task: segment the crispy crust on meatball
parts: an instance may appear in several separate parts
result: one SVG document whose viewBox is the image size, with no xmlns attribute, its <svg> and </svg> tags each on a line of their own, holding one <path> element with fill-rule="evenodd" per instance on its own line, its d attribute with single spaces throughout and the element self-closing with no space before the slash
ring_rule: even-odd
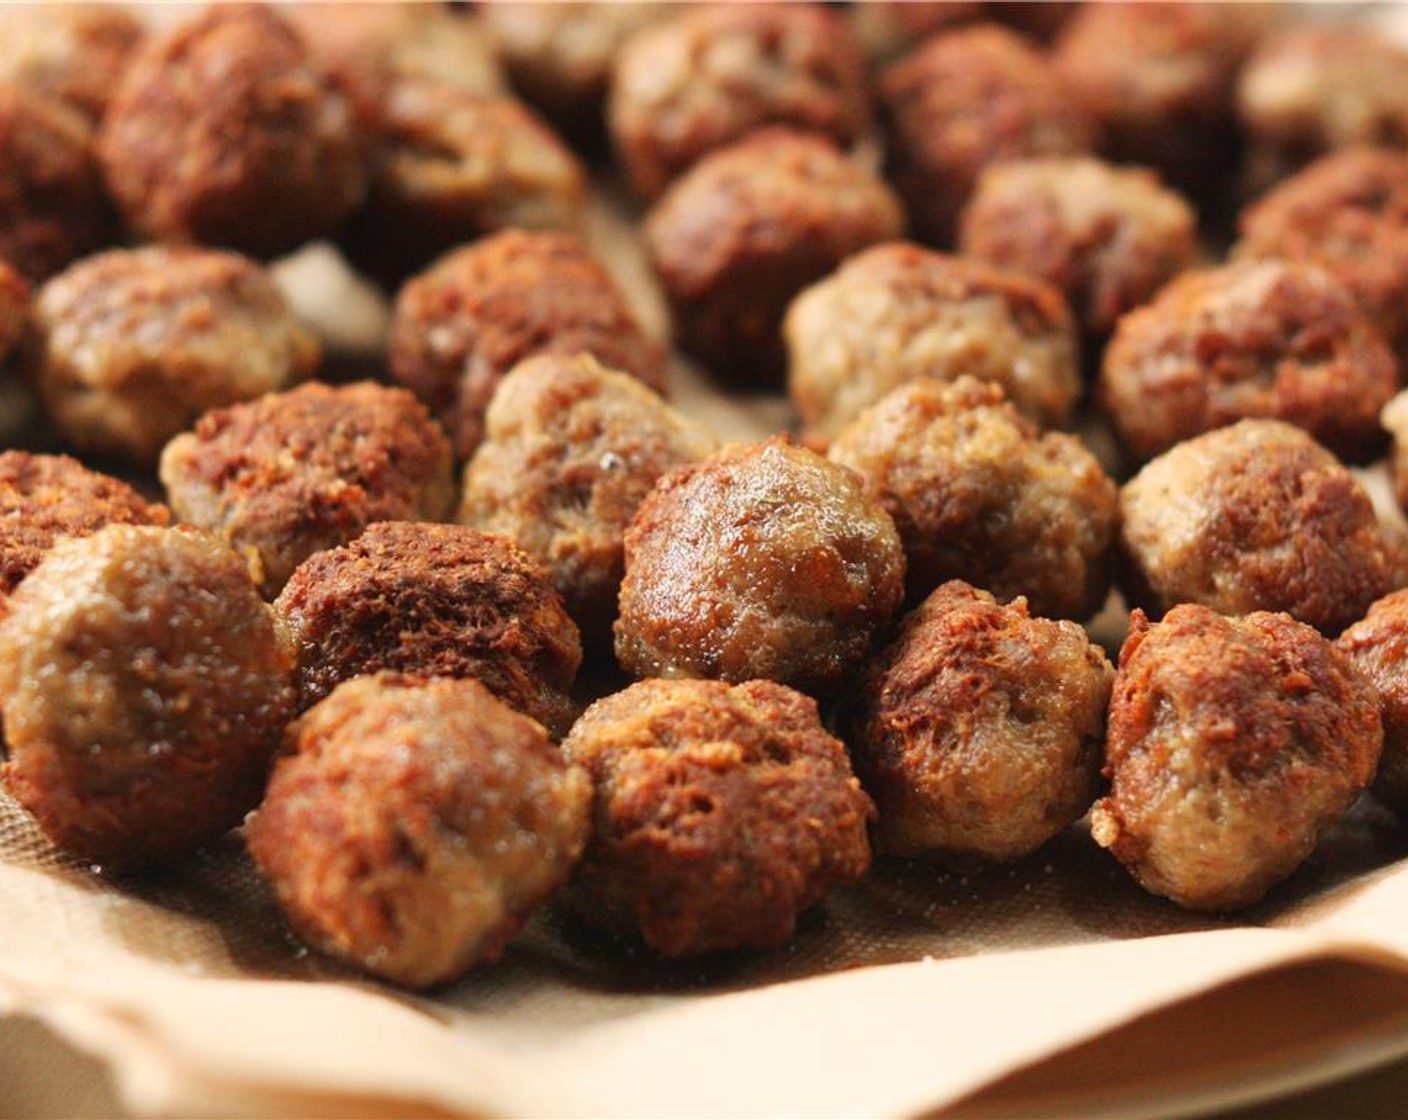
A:
<svg viewBox="0 0 1408 1120">
<path fill-rule="evenodd" d="M 1339 638 L 1337 644 L 1380 692 L 1384 737 L 1381 756 L 1371 789 L 1378 799 L 1402 817 L 1408 817 L 1408 590 L 1393 591 L 1373 604 L 1364 618 L 1350 626 Z"/>
<path fill-rule="evenodd" d="M 72 105 L 93 122 L 98 122 L 145 32 L 141 21 L 131 12 L 116 4 L 58 3 L 7 9 L 0 18 L 0 81 L 13 82 Z"/>
</svg>

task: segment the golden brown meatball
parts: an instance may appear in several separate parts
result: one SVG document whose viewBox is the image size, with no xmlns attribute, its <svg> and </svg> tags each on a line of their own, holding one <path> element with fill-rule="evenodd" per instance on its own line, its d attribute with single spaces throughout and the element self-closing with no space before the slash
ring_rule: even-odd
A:
<svg viewBox="0 0 1408 1120">
<path fill-rule="evenodd" d="M 640 507 L 625 535 L 625 570 L 615 631 L 617 658 L 635 676 L 702 677 L 737 682 L 763 677 L 812 691 L 838 685 L 864 658 L 876 637 L 884 632 L 904 596 L 904 555 L 891 517 L 864 496 L 857 475 L 779 437 L 760 443 L 730 445 L 709 458 L 664 476 Z"/>
<path fill-rule="evenodd" d="M 454 506 L 453 457 L 447 439 L 410 392 L 364 382 L 333 388 L 318 382 L 203 415 L 193 430 L 173 438 L 162 453 L 160 471 L 173 511 L 187 523 L 216 530 L 247 562 L 264 597 L 276 596 L 296 567 L 315 552 L 352 541 L 372 522 L 398 520 L 443 520 Z"/>
<path fill-rule="evenodd" d="M 298 651 L 297 676 L 300 710 L 307 709 L 350 677 L 387 670 L 423 675 L 478 679 L 508 704 L 543 723 L 556 737 L 566 733 L 576 712 L 568 694 L 582 658 L 578 631 L 541 568 L 506 538 L 459 526 L 404 522 L 375 523 L 351 543 L 314 554 L 296 569 L 273 606 Z"/>
<path fill-rule="evenodd" d="M 277 763 L 264 802 L 246 826 L 249 849 L 295 929 L 318 948 L 378 976 L 416 989 L 450 981 L 478 963 L 496 960 L 527 918 L 567 877 L 586 841 L 592 792 L 586 773 L 565 763 L 541 726 L 508 707 L 475 680 L 427 680 L 383 673 L 348 681 L 288 728 L 286 753 Z"/>
<path fill-rule="evenodd" d="M 1153 173 L 1137 168 L 1118 168 L 1090 157 L 1053 157 L 1045 159 L 1013 160 L 985 169 L 960 219 L 960 253 L 998 267 L 1045 280 L 1061 290 L 1084 330 L 1097 338 L 1108 335 L 1122 315 L 1146 302 L 1162 285 L 1193 264 L 1198 255 L 1196 214 L 1182 197 L 1161 185 Z"/>
<path fill-rule="evenodd" d="M 172 859 L 230 829 L 257 802 L 283 726 L 292 715 L 291 656 L 239 560 L 217 537 L 194 530 L 112 524 L 87 537 L 59 541 L 9 599 L 9 612 L 0 628 L 0 695 L 9 760 L 0 770 L 9 790 L 60 849 L 117 870 Z"/>
<path fill-rule="evenodd" d="M 878 93 L 888 129 L 887 174 L 905 201 L 911 224 L 921 239 L 943 247 L 952 243 L 956 222 L 983 167 L 1000 160 L 1032 156 L 1078 154 L 1092 149 L 1095 136 L 1090 120 L 1042 54 L 1015 33 L 996 25 L 983 24 L 940 33 L 882 73 Z"/>
<path fill-rule="evenodd" d="M 1284 611 L 1326 633 L 1338 633 L 1390 588 L 1392 559 L 1367 492 L 1347 469 L 1303 431 L 1273 420 L 1244 420 L 1184 442 L 1147 464 L 1121 491 L 1121 544 L 1126 564 L 1126 592 L 1132 602 L 1161 612 L 1183 602 L 1199 603 L 1230 616 L 1257 610 Z"/>
<path fill-rule="evenodd" d="M 1290 875 L 1373 777 L 1382 739 L 1377 692 L 1345 655 L 1314 630 L 1281 614 L 1259 612 L 1231 620 L 1191 603 L 1171 610 L 1162 623 L 1151 625 L 1138 610 L 1122 651 L 1110 706 L 1105 771 L 1113 787 L 1092 813 L 1092 835 L 1121 861 L 1147 890 L 1196 910 L 1233 910 L 1257 902 L 1271 886 Z"/>
<path fill-rule="evenodd" d="M 1238 263 L 1181 276 L 1161 291 L 1153 301 L 1123 317 L 1105 353 L 1099 383 L 1099 401 L 1132 456 L 1142 462 L 1186 439 L 1247 417 L 1275 418 L 1302 428 L 1342 458 L 1360 462 L 1377 454 L 1383 442 L 1378 415 L 1398 385 L 1398 363 L 1376 326 L 1344 285 L 1317 266 L 1273 259 Z"/>
<path fill-rule="evenodd" d="M 263 5 L 214 5 L 198 18 L 150 41 L 132 60 L 105 116 L 98 146 L 109 188 L 133 231 L 156 240 L 222 245 L 260 257 L 277 256 L 332 230 L 360 199 L 366 184 L 365 155 L 348 100 L 311 61 L 304 41 L 284 19 Z"/>
<path fill-rule="evenodd" d="M 798 292 L 829 273 L 848 256 L 872 244 L 899 236 L 903 228 L 900 205 L 886 186 L 822 138 L 776 127 L 755 132 L 740 142 L 712 152 L 677 181 L 646 216 L 645 237 L 651 261 L 670 300 L 681 344 L 704 361 L 715 375 L 730 381 L 776 381 L 785 367 L 780 325 L 787 305 Z"/>
<path fill-rule="evenodd" d="M 452 253 L 406 285 L 397 298 L 391 330 L 390 359 L 392 376 L 423 399 L 448 431 L 458 456 L 469 457 L 482 439 L 484 413 L 502 377 L 521 360 L 540 353 L 571 355 L 588 352 L 610 367 L 635 375 L 652 388 L 664 390 L 667 354 L 662 346 L 643 332 L 614 283 L 580 238 L 570 233 L 509 230 Z"/>
<path fill-rule="evenodd" d="M 1338 646 L 1378 690 L 1382 705 L 1383 747 L 1372 787 L 1373 795 L 1404 818 L 1408 816 L 1408 590 L 1399 590 L 1386 595 L 1371 606 L 1365 618 L 1351 625 L 1338 639 Z"/>
<path fill-rule="evenodd" d="M 0 81 L 16 83 L 72 105 L 95 123 L 100 121 L 113 92 L 144 35 L 143 23 L 130 11 L 117 4 L 51 3 L 8 8 L 0 19 Z"/>
<path fill-rule="evenodd" d="M 731 685 L 716 681 L 648 680 L 594 703 L 562 744 L 565 757 L 589 769 L 595 784 L 591 834 L 582 866 L 565 897 L 575 914 L 618 936 L 636 936 L 661 956 L 681 957 L 737 948 L 772 948 L 791 937 L 798 914 L 819 902 L 832 887 L 861 877 L 871 862 L 865 827 L 875 811 L 851 771 L 843 744 L 823 730 L 814 700 L 768 680 Z"/>
<path fill-rule="evenodd" d="M 828 457 L 862 476 L 866 495 L 890 513 L 904 543 L 909 599 L 917 602 L 946 580 L 961 579 L 985 588 L 1004 601 L 1023 594 L 1038 615 L 1084 620 L 1100 609 L 1109 591 L 1118 513 L 1118 489 L 1076 437 L 1061 433 L 1042 434 L 1007 402 L 1000 386 L 964 377 L 951 384 L 922 378 L 895 389 L 850 424 L 831 445 Z"/>
<path fill-rule="evenodd" d="M 800 294 L 788 309 L 783 329 L 789 355 L 789 392 L 809 437 L 827 441 L 894 387 L 922 377 L 951 381 L 965 374 L 1000 384 L 1019 411 L 1043 427 L 1069 424 L 1080 389 L 1075 327 L 1059 291 L 1043 282 L 900 242 L 879 246 L 858 254 L 830 276 Z"/>
<path fill-rule="evenodd" d="M 1105 715 L 1114 669 L 1078 624 L 1030 616 L 1024 599 L 1000 606 L 989 594 L 958 580 L 941 585 L 906 619 L 896 640 L 869 666 L 857 690 L 852 746 L 857 770 L 879 809 L 878 847 L 894 855 L 924 857 L 958 865 L 1011 861 L 1035 850 L 1084 815 L 1098 794 Z"/>
<path fill-rule="evenodd" d="M 603 367 L 589 356 L 539 355 L 520 364 L 502 381 L 486 415 L 486 437 L 465 469 L 459 522 L 507 536 L 546 568 L 589 649 L 609 649 L 623 567 L 623 534 L 642 500 L 666 471 L 703 458 L 717 449 L 717 440 L 707 429 L 679 414 L 634 377 Z"/>
<path fill-rule="evenodd" d="M 154 464 L 164 444 L 209 409 L 260 396 L 309 376 L 318 365 L 318 341 L 296 321 L 272 279 L 256 264 L 235 254 L 195 248 L 153 246 L 134 250 L 113 250 L 78 262 L 40 288 L 33 309 L 34 342 L 29 355 L 31 371 L 56 428 L 77 446 L 122 455 L 144 464 Z"/>
</svg>

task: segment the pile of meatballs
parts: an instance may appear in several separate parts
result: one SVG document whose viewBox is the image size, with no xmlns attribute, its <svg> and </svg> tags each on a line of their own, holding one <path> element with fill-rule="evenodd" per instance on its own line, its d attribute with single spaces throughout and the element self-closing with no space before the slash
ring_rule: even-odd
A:
<svg viewBox="0 0 1408 1120">
<path fill-rule="evenodd" d="M 1302 26 L 1295 6 L 870 2 L 850 4 L 223 5 L 159 21 L 113 6 L 4 13 L 0 47 L 0 333 L 12 389 L 33 394 L 61 447 L 0 452 L 0 683 L 5 789 L 61 851 L 118 876 L 168 864 L 236 828 L 292 926 L 310 944 L 369 973 L 412 988 L 442 984 L 497 956 L 543 904 L 615 941 L 672 958 L 781 945 L 802 913 L 885 855 L 969 870 L 1025 857 L 1080 820 L 1146 890 L 1198 911 L 1246 908 L 1293 872 L 1363 793 L 1408 817 L 1408 533 L 1377 511 L 1356 469 L 1388 456 L 1400 503 L 1408 499 L 1408 89 L 1408 53 L 1365 25 Z M 669 403 L 672 349 L 642 326 L 586 235 L 588 194 L 605 182 L 622 195 L 673 317 L 673 344 L 728 394 L 788 396 L 795 428 L 756 443 L 729 443 Z M 374 379 L 337 379 L 267 265 L 321 239 L 394 300 L 388 343 Z M 1131 608 L 1116 664 L 1082 624 Z"/>
</svg>

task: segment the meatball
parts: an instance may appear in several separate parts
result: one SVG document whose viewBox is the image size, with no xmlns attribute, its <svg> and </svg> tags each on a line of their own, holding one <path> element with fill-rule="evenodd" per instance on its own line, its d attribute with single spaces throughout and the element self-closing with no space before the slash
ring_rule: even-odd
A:
<svg viewBox="0 0 1408 1120">
<path fill-rule="evenodd" d="M 421 397 L 445 426 L 458 456 L 469 457 L 482 439 L 484 413 L 502 377 L 521 360 L 540 353 L 571 355 L 588 352 L 607 365 L 634 375 L 654 389 L 665 389 L 666 350 L 643 332 L 610 277 L 577 235 L 561 232 L 508 230 L 452 253 L 406 285 L 397 298 L 390 334 L 391 376 Z"/>
<path fill-rule="evenodd" d="M 251 261 L 231 253 L 187 247 L 154 246 L 133 250 L 114 250 L 82 260 L 40 288 L 33 309 L 34 340 L 27 359 L 53 423 L 66 438 L 81 447 L 122 455 L 144 464 L 154 464 L 164 444 L 209 409 L 259 396 L 311 375 L 319 360 L 319 343 L 296 320 L 270 276 Z"/>
<path fill-rule="evenodd" d="M 662 956 L 680 957 L 745 947 L 764 949 L 780 945 L 792 935 L 798 914 L 821 901 L 830 888 L 862 877 L 871 862 L 866 827 L 875 810 L 851 772 L 844 745 L 823 729 L 814 700 L 768 680 L 732 685 L 716 681 L 648 680 L 594 703 L 562 744 L 565 757 L 589 769 L 595 784 L 592 831 L 582 866 L 565 897 L 573 912 L 610 933 L 638 938 Z"/>
<path fill-rule="evenodd" d="M 0 363 L 6 361 L 24 337 L 28 323 L 31 289 L 29 284 L 20 273 L 0 258 Z"/>
<path fill-rule="evenodd" d="M 144 35 L 143 25 L 132 12 L 113 4 L 52 3 L 7 9 L 0 18 L 0 81 L 16 83 L 69 104 L 95 123 L 100 121 L 114 90 Z"/>
<path fill-rule="evenodd" d="M 885 185 L 821 137 L 776 128 L 761 130 L 704 158 L 673 185 L 646 216 L 645 237 L 650 258 L 673 308 L 680 343 L 708 364 L 716 375 L 735 381 L 772 382 L 783 373 L 784 357 L 779 328 L 788 303 L 802 289 L 826 275 L 852 253 L 902 233 L 901 206 Z"/>
<path fill-rule="evenodd" d="M 1371 788 L 1374 795 L 1402 817 L 1408 818 L 1408 590 L 1399 590 L 1386 595 L 1371 606 L 1365 618 L 1351 625 L 1338 639 L 1338 646 L 1380 692 L 1384 738 L 1378 768 Z"/>
<path fill-rule="evenodd" d="M 183 521 L 218 531 L 249 564 L 251 574 L 267 599 L 277 594 L 299 564 L 315 552 L 352 541 L 373 521 L 438 520 L 448 517 L 454 502 L 453 457 L 447 440 L 416 398 L 407 391 L 365 382 L 333 388 L 317 382 L 203 415 L 193 431 L 178 436 L 164 449 L 159 468 L 172 508 Z"/>
<path fill-rule="evenodd" d="M 702 677 L 738 682 L 761 677 L 812 691 L 835 687 L 860 663 L 901 604 L 904 588 L 904 554 L 890 515 L 865 497 L 857 475 L 780 436 L 760 443 L 730 445 L 706 460 L 666 474 L 642 503 L 624 537 L 625 567 L 615 631 L 616 654 L 622 666 L 637 676 Z"/>
<path fill-rule="evenodd" d="M 861 45 L 871 63 L 883 63 L 897 58 L 934 33 L 981 18 L 984 13 L 981 0 L 868 0 L 848 6 L 848 31 Z"/>
<path fill-rule="evenodd" d="M 1122 488 L 1120 541 L 1127 567 L 1125 586 L 1130 601 L 1161 612 L 1183 602 L 1199 603 L 1231 616 L 1257 610 L 1284 611 L 1326 633 L 1336 633 L 1364 614 L 1370 604 L 1390 588 L 1393 560 L 1365 488 L 1336 459 L 1301 430 L 1275 420 L 1245 420 L 1183 442 L 1149 463 Z"/>
<path fill-rule="evenodd" d="M 1172 609 L 1161 624 L 1152 625 L 1137 610 L 1121 654 L 1110 706 L 1105 768 L 1112 790 L 1092 811 L 1092 835 L 1125 865 L 1145 889 L 1195 910 L 1233 910 L 1257 902 L 1271 886 L 1292 873 L 1372 778 L 1383 738 L 1376 689 L 1345 655 L 1314 630 L 1281 614 L 1257 611 L 1242 618 L 1226 618 L 1194 603 Z"/>
<path fill-rule="evenodd" d="M 389 981 L 418 988 L 449 982 L 476 964 L 497 959 L 530 915 L 567 877 L 587 839 L 592 790 L 586 773 L 565 763 L 539 724 L 514 711 L 475 680 L 422 680 L 388 673 L 349 680 L 288 728 L 286 753 L 278 760 L 263 803 L 246 827 L 249 850 L 297 931 L 322 950 Z"/>
<path fill-rule="evenodd" d="M 929 858 L 959 866 L 1014 860 L 1033 851 L 1083 816 L 1098 795 L 1105 714 L 1115 670 L 1077 624 L 1030 616 L 1024 598 L 1002 606 L 992 596 L 958 580 L 942 584 L 905 621 L 897 638 L 868 668 L 857 690 L 852 746 L 857 770 L 878 808 L 877 847 L 894 855 Z"/>
<path fill-rule="evenodd" d="M 965 376 L 951 384 L 923 378 L 898 387 L 845 428 L 829 448 L 830 459 L 862 475 L 865 494 L 892 516 L 905 548 L 909 598 L 916 602 L 946 580 L 961 579 L 983 586 L 1003 601 L 1024 594 L 1037 615 L 1084 619 L 1101 609 L 1109 590 L 1118 512 L 1118 488 L 1076 437 L 1062 433 L 1041 433 L 1007 402 L 1001 387 Z"/>
<path fill-rule="evenodd" d="M 1381 423 L 1392 437 L 1392 451 L 1390 461 L 1391 478 L 1398 504 L 1401 509 L 1408 510 L 1408 389 L 1394 396 L 1386 405 L 1381 414 Z"/>
<path fill-rule="evenodd" d="M 222 245 L 260 257 L 276 257 L 332 230 L 362 197 L 366 181 L 365 154 L 348 100 L 310 60 L 304 41 L 281 17 L 263 5 L 213 6 L 198 18 L 150 41 L 131 62 L 106 113 L 97 145 L 109 188 L 133 231 L 156 240 Z"/>
<path fill-rule="evenodd" d="M 174 858 L 230 829 L 257 802 L 283 727 L 292 714 L 291 656 L 238 558 L 210 533 L 112 523 L 87 537 L 60 540 L 9 599 L 9 612 L 0 628 L 0 699 L 9 759 L 0 770 L 10 791 L 59 849 L 119 871 Z"/>
<path fill-rule="evenodd" d="M 486 438 L 466 467 L 458 521 L 507 536 L 546 568 L 589 649 L 609 649 L 623 569 L 623 534 L 637 508 L 663 473 L 705 457 L 717 450 L 717 440 L 705 428 L 680 414 L 632 376 L 603 367 L 589 356 L 540 355 L 519 365 L 503 381 L 486 415 Z"/>
<path fill-rule="evenodd" d="M 1017 409 L 1041 426 L 1066 425 L 1071 419 L 1081 386 L 1074 325 L 1060 292 L 1044 282 L 899 242 L 880 246 L 853 257 L 831 276 L 803 292 L 789 306 L 783 329 L 789 355 L 788 391 L 809 437 L 828 441 L 870 405 L 897 386 L 924 376 L 952 381 L 965 374 L 1001 384 Z"/>
<path fill-rule="evenodd" d="M 1155 174 L 1138 168 L 1118 168 L 1089 157 L 1057 157 L 1007 162 L 985 169 L 961 218 L 959 242 L 962 255 L 1044 280 L 1060 288 L 1083 329 L 1093 337 L 1107 336 L 1123 314 L 1147 301 L 1162 285 L 1193 264 L 1198 255 L 1196 214 L 1181 196 L 1161 186 Z"/>
<path fill-rule="evenodd" d="M 1092 148 L 1095 134 L 1089 119 L 1041 53 L 1012 31 L 986 23 L 938 34 L 882 73 L 878 93 L 888 130 L 887 174 L 905 200 L 911 224 L 922 239 L 943 247 L 953 241 L 957 219 L 983 167 L 1000 160 L 1031 156 L 1080 154 Z"/>
<path fill-rule="evenodd" d="M 387 669 L 424 676 L 475 677 L 507 703 L 544 724 L 556 736 L 566 733 L 576 712 L 568 694 L 582 659 L 578 632 L 543 571 L 508 539 L 459 526 L 404 522 L 376 522 L 351 543 L 314 554 L 296 569 L 273 606 L 298 651 L 297 677 L 300 710 L 306 709 L 351 677 Z"/>
<path fill-rule="evenodd" d="M 1321 268 L 1290 261 L 1246 261 L 1178 277 L 1150 303 L 1123 317 L 1105 353 L 1099 383 L 1099 400 L 1131 455 L 1142 462 L 1184 440 L 1247 417 L 1275 418 L 1302 428 L 1342 458 L 1361 461 L 1376 455 L 1383 441 L 1378 412 L 1397 390 L 1398 364 L 1378 329 L 1345 286 Z"/>
</svg>

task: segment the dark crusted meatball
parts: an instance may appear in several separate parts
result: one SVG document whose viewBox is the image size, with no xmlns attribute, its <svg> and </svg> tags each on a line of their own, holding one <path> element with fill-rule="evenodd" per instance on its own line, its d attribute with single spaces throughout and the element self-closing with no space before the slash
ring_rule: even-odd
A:
<svg viewBox="0 0 1408 1120">
<path fill-rule="evenodd" d="M 315 552 L 352 541 L 372 522 L 398 520 L 443 520 L 454 504 L 453 457 L 447 440 L 416 398 L 407 391 L 365 382 L 333 388 L 317 382 L 201 416 L 193 431 L 175 437 L 162 454 L 160 471 L 173 511 L 187 523 L 217 530 L 248 563 L 252 575 L 266 598 L 277 594 L 299 563 Z"/>
<path fill-rule="evenodd" d="M 743 947 L 771 948 L 788 940 L 800 913 L 819 902 L 832 887 L 861 877 L 871 863 L 866 827 L 875 810 L 852 774 L 843 744 L 824 731 L 813 700 L 771 681 L 753 681 L 733 686 L 716 681 L 648 680 L 595 703 L 563 742 L 563 754 L 589 770 L 595 782 L 591 833 L 583 863 L 565 897 L 573 910 L 594 925 L 621 936 L 637 936 L 656 953 L 675 958 Z"/>
<path fill-rule="evenodd" d="M 579 237 L 569 233 L 508 230 L 450 254 L 404 287 L 397 299 L 390 340 L 391 374 L 424 400 L 447 429 L 458 456 L 470 456 L 482 438 L 484 413 L 502 377 L 519 361 L 539 353 L 570 355 L 588 352 L 607 365 L 634 375 L 651 387 L 663 391 L 667 354 L 662 346 L 642 331 L 613 282 Z"/>
<path fill-rule="evenodd" d="M 1270 887 L 1293 872 L 1372 778 L 1383 738 L 1376 689 L 1348 658 L 1314 630 L 1281 614 L 1258 612 L 1232 620 L 1192 604 L 1177 607 L 1153 626 L 1137 610 L 1121 654 L 1110 707 L 1105 771 L 1113 786 L 1092 812 L 1092 835 L 1101 846 L 1110 849 L 1146 889 L 1194 910 L 1230 910 L 1256 903 Z"/>
<path fill-rule="evenodd" d="M 1009 861 L 1030 853 L 1084 815 L 1098 794 L 1105 713 L 1115 670 L 1078 624 L 1031 617 L 1023 598 L 1004 606 L 965 582 L 944 583 L 907 617 L 897 639 L 869 666 L 857 690 L 852 746 L 857 770 L 879 809 L 878 847 L 897 856 L 921 856 L 955 864 Z"/>
<path fill-rule="evenodd" d="M 1075 327 L 1060 292 L 1042 281 L 902 243 L 882 245 L 859 254 L 792 301 L 783 326 L 789 354 L 789 393 L 810 438 L 830 440 L 862 411 L 899 385 L 923 377 L 952 381 L 965 374 L 1001 384 L 1017 409 L 1042 427 L 1070 423 L 1080 388 Z"/>
<path fill-rule="evenodd" d="M 50 3 L 7 8 L 0 16 L 0 81 L 17 83 L 72 105 L 95 123 L 99 121 L 132 56 L 145 35 L 142 23 L 133 13 L 117 4 Z"/>
<path fill-rule="evenodd" d="M 195 248 L 153 246 L 134 250 L 113 250 L 78 262 L 40 288 L 33 309 L 34 340 L 28 355 L 34 377 L 55 426 L 77 446 L 120 454 L 147 465 L 155 462 L 164 444 L 209 409 L 261 396 L 312 374 L 321 354 L 317 341 L 295 318 L 271 278 L 256 263 L 235 254 Z"/>
<path fill-rule="evenodd" d="M 1398 590 L 1372 604 L 1365 618 L 1351 625 L 1338 639 L 1338 645 L 1378 689 L 1381 701 L 1384 737 L 1382 753 L 1372 787 L 1373 795 L 1403 817 L 1408 817 L 1408 590 Z"/>
<path fill-rule="evenodd" d="M 349 544 L 314 554 L 297 568 L 273 606 L 296 646 L 300 709 L 307 709 L 347 678 L 383 670 L 481 680 L 499 698 L 545 725 L 556 737 L 566 733 L 576 712 L 568 694 L 582 658 L 578 631 L 539 565 L 505 538 L 460 526 L 404 522 L 375 523 Z"/>
<path fill-rule="evenodd" d="M 1184 442 L 1147 464 L 1121 491 L 1121 543 L 1126 563 L 1126 590 L 1131 602 L 1160 611 L 1185 602 L 1199 603 L 1231 616 L 1257 610 L 1282 610 L 1326 633 L 1336 633 L 1363 615 L 1372 602 L 1390 589 L 1392 559 L 1366 490 L 1337 459 L 1301 430 L 1273 420 L 1244 420 Z"/>
<path fill-rule="evenodd" d="M 680 343 L 707 363 L 713 373 L 729 381 L 776 381 L 785 367 L 780 325 L 788 303 L 802 289 L 826 275 L 850 255 L 870 245 L 900 236 L 903 221 L 899 203 L 881 181 L 840 153 L 828 139 L 780 128 L 758 130 L 736 144 L 712 152 L 679 179 L 646 216 L 645 237 L 651 260 L 673 308 Z"/>
<path fill-rule="evenodd" d="M 348 100 L 312 62 L 302 38 L 271 9 L 261 5 L 216 5 L 194 20 L 150 41 L 131 62 L 105 116 L 98 146 L 108 185 L 129 225 L 140 235 L 159 240 L 222 245 L 265 258 L 281 254 L 332 230 L 361 197 L 366 184 L 365 155 Z"/>
<path fill-rule="evenodd" d="M 841 146 L 849 145 L 870 127 L 870 107 L 863 55 L 838 18 L 820 6 L 804 4 L 720 4 L 701 6 L 636 34 L 623 47 L 616 64 L 609 97 L 608 122 L 618 158 L 638 194 L 653 199 L 705 154 L 731 144 L 760 127 L 779 124 L 833 138 Z"/>
<path fill-rule="evenodd" d="M 831 445 L 828 457 L 862 475 L 865 493 L 891 515 L 904 542 L 909 598 L 917 602 L 945 580 L 962 579 L 986 588 L 1003 601 L 1024 594 L 1037 615 L 1083 619 L 1101 609 L 1109 590 L 1118 514 L 1118 490 L 1092 454 L 1073 435 L 1040 432 L 1007 402 L 1000 386 L 964 377 L 951 384 L 923 378 L 898 387 L 848 426 Z"/>
<path fill-rule="evenodd" d="M 1099 385 L 1099 400 L 1130 454 L 1141 462 L 1195 435 L 1250 417 L 1275 418 L 1301 427 L 1341 457 L 1359 462 L 1376 454 L 1384 442 L 1378 414 L 1398 386 L 1398 364 L 1378 329 L 1345 286 L 1319 267 L 1288 261 L 1245 262 L 1179 276 L 1151 302 L 1124 317 L 1105 351 Z"/>
<path fill-rule="evenodd" d="M 1136 168 L 1119 168 L 1087 156 L 1008 161 L 985 169 L 961 218 L 959 244 L 963 255 L 1047 281 L 1062 290 L 1084 330 L 1095 337 L 1107 336 L 1122 315 L 1146 301 L 1165 283 L 1193 264 L 1198 255 L 1196 214 L 1182 197 L 1161 185 L 1154 173 Z"/>
<path fill-rule="evenodd" d="M 8 263 L 0 258 L 0 364 L 6 360 L 22 339 L 28 325 L 31 290 L 30 284 Z"/>
<path fill-rule="evenodd" d="M 0 627 L 0 695 L 9 760 L 0 770 L 9 789 L 56 845 L 76 857 L 119 870 L 176 857 L 233 827 L 257 801 L 283 726 L 292 715 L 291 655 L 240 562 L 217 537 L 195 530 L 112 524 L 84 538 L 61 540 L 9 599 L 9 613 Z"/>
<path fill-rule="evenodd" d="M 609 649 L 623 567 L 623 534 L 640 503 L 666 471 L 703 458 L 717 449 L 717 440 L 708 430 L 677 412 L 635 378 L 603 367 L 589 356 L 540 355 L 519 365 L 503 380 L 486 415 L 486 438 L 465 469 L 458 521 L 509 537 L 548 570 L 588 649 Z"/>
<path fill-rule="evenodd" d="M 567 878 L 587 839 L 592 789 L 586 773 L 566 764 L 540 725 L 509 708 L 475 680 L 428 680 L 383 673 L 348 681 L 287 729 L 287 751 L 276 765 L 265 800 L 246 826 L 249 849 L 296 930 L 322 950 L 393 982 L 417 988 L 448 982 L 478 963 L 496 960 L 531 912 Z"/>
<path fill-rule="evenodd" d="M 904 199 L 912 226 L 922 239 L 944 247 L 952 242 L 958 217 L 983 167 L 1000 160 L 1032 156 L 1077 154 L 1090 150 L 1095 139 L 1091 122 L 1042 54 L 1011 30 L 986 24 L 940 33 L 883 72 L 878 90 L 888 129 L 887 173 Z"/>
<path fill-rule="evenodd" d="M 702 677 L 738 682 L 760 677 L 815 691 L 834 687 L 858 666 L 899 607 L 904 593 L 904 558 L 900 540 L 888 513 L 865 497 L 857 475 L 779 437 L 759 443 L 731 445 L 707 459 L 664 476 L 640 507 L 625 535 L 625 570 L 615 631 L 617 656 L 622 666 L 637 676 Z"/>
</svg>

